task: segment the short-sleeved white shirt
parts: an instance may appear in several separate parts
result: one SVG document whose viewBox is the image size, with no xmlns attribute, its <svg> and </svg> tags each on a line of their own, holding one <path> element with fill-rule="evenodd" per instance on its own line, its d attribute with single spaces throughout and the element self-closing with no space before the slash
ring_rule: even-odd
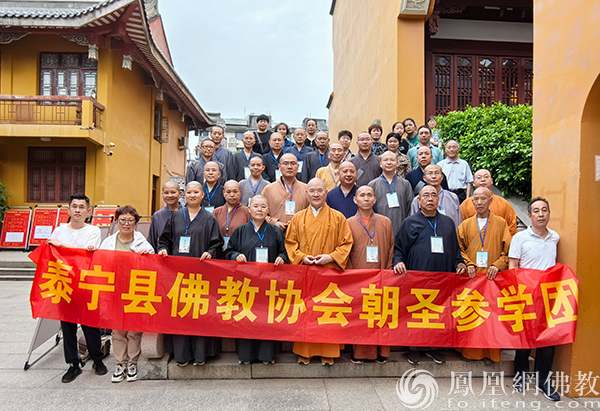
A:
<svg viewBox="0 0 600 411">
<path fill-rule="evenodd" d="M 58 227 L 54 230 L 51 236 L 52 239 L 56 239 L 61 242 L 75 248 L 85 248 L 90 245 L 94 245 L 98 249 L 101 243 L 101 232 L 98 227 L 89 225 L 86 224 L 83 228 L 76 230 L 70 229 L 66 224 Z"/>
<path fill-rule="evenodd" d="M 559 234 L 548 228 L 548 232 L 547 237 L 543 238 L 533 232 L 530 226 L 529 228 L 516 234 L 512 239 L 509 252 L 509 258 L 520 259 L 520 268 L 527 268 L 532 269 L 545 270 L 556 265 L 557 245 L 560 238 Z"/>
</svg>

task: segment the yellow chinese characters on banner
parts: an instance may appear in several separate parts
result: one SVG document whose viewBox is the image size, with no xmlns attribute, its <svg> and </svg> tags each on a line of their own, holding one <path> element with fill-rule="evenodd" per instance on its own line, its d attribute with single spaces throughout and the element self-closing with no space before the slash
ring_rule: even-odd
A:
<svg viewBox="0 0 600 411">
<path fill-rule="evenodd" d="M 343 327 L 347 325 L 348 321 L 344 314 L 345 313 L 352 313 L 352 307 L 344 307 L 343 305 L 350 305 L 353 299 L 354 298 L 342 292 L 337 284 L 331 282 L 325 290 L 320 294 L 314 297 L 313 300 L 316 303 L 333 304 L 333 306 L 329 305 L 322 306 L 318 305 L 313 305 L 313 311 L 319 312 L 323 312 L 323 315 L 317 319 L 319 325 L 326 324 L 339 324 Z M 330 297 L 331 294 L 335 294 L 335 297 Z M 335 317 L 331 316 L 335 313 Z"/>
<path fill-rule="evenodd" d="M 301 296 L 301 289 L 294 289 L 295 280 L 288 280 L 287 284 L 287 288 L 283 289 L 277 290 L 277 280 L 270 280 L 270 289 L 264 293 L 269 297 L 267 322 L 272 325 L 275 321 L 279 323 L 287 316 L 287 321 L 289 325 L 297 322 L 300 314 L 306 312 L 306 306 Z M 280 312 L 278 316 L 274 317 L 276 311 Z M 289 316 L 287 315 L 291 308 L 291 312 Z"/>
<path fill-rule="evenodd" d="M 544 303 L 546 318 L 549 327 L 553 328 L 558 324 L 568 322 L 577 321 L 577 316 L 574 307 L 576 307 L 578 302 L 578 287 L 574 279 L 566 279 L 568 280 L 540 284 L 542 292 Z"/>
<path fill-rule="evenodd" d="M 443 329 L 445 328 L 445 323 L 441 322 L 431 322 L 431 320 L 438 320 L 446 307 L 438 305 L 433 302 L 441 290 L 435 289 L 411 289 L 411 294 L 415 295 L 419 303 L 406 307 L 407 311 L 412 314 L 412 319 L 420 319 L 420 322 L 407 322 L 407 328 L 420 328 Z"/>
<path fill-rule="evenodd" d="M 63 299 L 68 303 L 70 303 L 73 290 L 71 286 L 72 280 L 69 276 L 69 272 L 72 270 L 72 266 L 64 265 L 62 260 L 48 262 L 48 272 L 42 274 L 42 278 L 49 280 L 47 282 L 40 284 L 40 288 L 43 292 L 40 295 L 44 298 L 51 297 L 52 304 L 58 304 Z"/>
<path fill-rule="evenodd" d="M 92 295 L 91 302 L 89 302 L 87 306 L 89 311 L 98 310 L 99 295 L 101 291 L 106 292 L 115 292 L 115 272 L 103 272 L 101 266 L 95 265 L 93 270 L 81 270 L 79 288 L 81 289 L 92 290 Z M 104 284 L 85 281 L 93 278 L 98 280 L 95 281 L 100 281 L 105 280 Z"/>
<path fill-rule="evenodd" d="M 188 278 L 184 278 L 184 273 L 178 272 L 176 279 L 167 296 L 171 301 L 171 317 L 175 317 L 178 315 L 183 319 L 192 309 L 192 319 L 198 319 L 199 315 L 203 315 L 207 314 L 209 306 L 209 300 L 208 296 L 210 289 L 210 282 L 202 279 L 202 274 L 196 274 L 192 273 L 188 274 Z M 180 303 L 185 305 L 179 312 L 178 309 Z"/>
<path fill-rule="evenodd" d="M 242 308 L 240 312 L 233 316 L 234 321 L 239 321 L 246 317 L 252 322 L 256 320 L 257 316 L 251 311 L 254 304 L 256 294 L 259 290 L 259 287 L 250 286 L 251 279 L 244 278 L 244 281 L 234 281 L 232 276 L 228 276 L 225 280 L 220 282 L 221 288 L 217 289 L 217 294 L 224 295 L 217 301 L 220 306 L 216 309 L 218 313 L 222 313 L 222 320 L 230 320 L 234 311 L 239 310 L 240 306 L 234 303 L 238 302 Z"/>
<path fill-rule="evenodd" d="M 456 297 L 458 299 L 452 302 L 452 306 L 459 307 L 451 313 L 454 318 L 461 317 L 456 321 L 458 322 L 457 329 L 460 332 L 471 330 L 483 324 L 490 314 L 490 312 L 485 310 L 484 307 L 489 307 L 489 302 L 484 301 L 484 296 L 476 290 L 473 291 L 469 288 L 466 288 Z"/>
<path fill-rule="evenodd" d="M 504 308 L 505 311 L 514 312 L 513 314 L 499 315 L 498 318 L 501 321 L 514 321 L 515 323 L 511 325 L 513 332 L 519 332 L 524 330 L 523 321 L 526 320 L 532 320 L 537 318 L 536 313 L 524 313 L 526 306 L 534 305 L 531 293 L 526 294 L 525 291 L 527 287 L 523 284 L 518 284 L 518 292 L 513 285 L 500 290 L 504 297 L 498 297 L 497 301 L 498 305 L 498 308 Z"/>
<path fill-rule="evenodd" d="M 369 288 L 361 288 L 361 293 L 367 295 L 363 295 L 362 312 L 359 316 L 360 319 L 367 320 L 367 324 L 369 328 L 374 328 L 376 320 L 379 328 L 383 327 L 387 322 L 389 329 L 394 329 L 398 327 L 399 306 L 399 287 L 390 287 L 384 286 L 383 289 L 377 288 L 375 284 L 369 284 Z"/>
<path fill-rule="evenodd" d="M 152 303 L 158 303 L 162 302 L 162 297 L 156 295 L 156 287 L 157 271 L 131 270 L 129 293 L 122 293 L 122 299 L 125 300 L 131 301 L 131 303 L 124 306 L 124 313 L 146 313 L 152 315 L 156 314 L 157 310 Z"/>
</svg>

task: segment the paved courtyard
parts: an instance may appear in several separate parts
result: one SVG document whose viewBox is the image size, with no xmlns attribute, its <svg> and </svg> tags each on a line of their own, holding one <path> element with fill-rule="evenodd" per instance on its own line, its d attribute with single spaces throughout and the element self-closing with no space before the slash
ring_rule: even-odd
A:
<svg viewBox="0 0 600 411">
<path fill-rule="evenodd" d="M 28 298 L 31 285 L 31 281 L 0 281 L 0 325 L 0 410 L 138 410 L 150 409 L 183 410 L 191 409 L 216 410 L 408 410 L 397 394 L 397 378 L 294 379 L 200 380 L 173 380 L 124 382 L 117 384 L 110 383 L 110 375 L 115 366 L 112 355 L 105 360 L 109 370 L 109 375 L 96 376 L 88 363 L 81 375 L 71 384 L 61 384 L 61 377 L 66 370 L 61 346 L 57 347 L 27 371 L 23 370 L 36 322 L 31 316 Z M 553 403 L 532 392 L 524 394 L 512 394 L 509 377 L 502 384 L 506 394 L 498 386 L 496 395 L 480 394 L 484 388 L 484 378 L 473 378 L 472 391 L 465 396 L 458 394 L 448 395 L 453 387 L 451 378 L 437 378 L 438 393 L 427 410 L 471 410 L 490 409 L 505 410 L 522 409 L 526 410 L 571 409 L 600 409 L 600 400 L 564 398 L 563 402 Z"/>
</svg>

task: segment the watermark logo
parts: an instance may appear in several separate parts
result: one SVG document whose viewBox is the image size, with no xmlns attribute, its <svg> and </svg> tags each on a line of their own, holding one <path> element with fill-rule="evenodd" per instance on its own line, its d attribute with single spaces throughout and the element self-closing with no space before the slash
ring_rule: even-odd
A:
<svg viewBox="0 0 600 411">
<path fill-rule="evenodd" d="M 396 391 L 399 398 L 403 405 L 411 409 L 426 409 L 431 405 L 438 394 L 439 389 L 436 380 L 430 372 L 425 370 L 418 370 L 413 368 L 405 372 L 399 379 L 396 386 Z"/>
</svg>

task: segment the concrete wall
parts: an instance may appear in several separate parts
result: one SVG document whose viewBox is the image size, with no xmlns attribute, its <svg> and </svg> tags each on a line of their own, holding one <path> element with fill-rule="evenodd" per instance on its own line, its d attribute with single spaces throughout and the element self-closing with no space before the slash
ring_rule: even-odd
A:
<svg viewBox="0 0 600 411">
<path fill-rule="evenodd" d="M 571 346 L 562 346 L 557 352 L 555 368 L 568 372 L 575 379 L 578 371 L 600 374 L 600 357 L 597 346 L 600 336 L 596 315 L 600 310 L 600 301 L 597 296 L 600 289 L 600 277 L 597 269 L 600 264 L 597 241 L 600 230 L 600 216 L 597 212 L 600 201 L 600 182 L 595 180 L 595 156 L 600 154 L 600 82 L 598 78 L 600 70 L 600 31 L 597 23 L 600 19 L 600 3 L 589 1 L 558 2 L 550 0 L 534 0 L 534 61 L 533 172 L 533 196 L 542 195 L 550 201 L 552 214 L 551 227 L 561 234 L 558 259 L 574 270 L 580 281 L 579 314 L 576 342 Z"/>
<path fill-rule="evenodd" d="M 419 124 L 423 124 L 425 112 L 424 55 L 424 36 L 425 24 L 423 19 L 398 19 L 401 0 L 391 0 L 379 2 L 375 5 L 358 0 L 337 1 L 333 16 L 334 88 L 334 96 L 329 112 L 329 130 L 332 141 L 336 141 L 338 132 L 343 129 L 348 129 L 355 135 L 364 130 L 377 118 L 381 120 L 385 135 L 391 131 L 392 124 L 407 117 L 413 117 Z"/>
</svg>

